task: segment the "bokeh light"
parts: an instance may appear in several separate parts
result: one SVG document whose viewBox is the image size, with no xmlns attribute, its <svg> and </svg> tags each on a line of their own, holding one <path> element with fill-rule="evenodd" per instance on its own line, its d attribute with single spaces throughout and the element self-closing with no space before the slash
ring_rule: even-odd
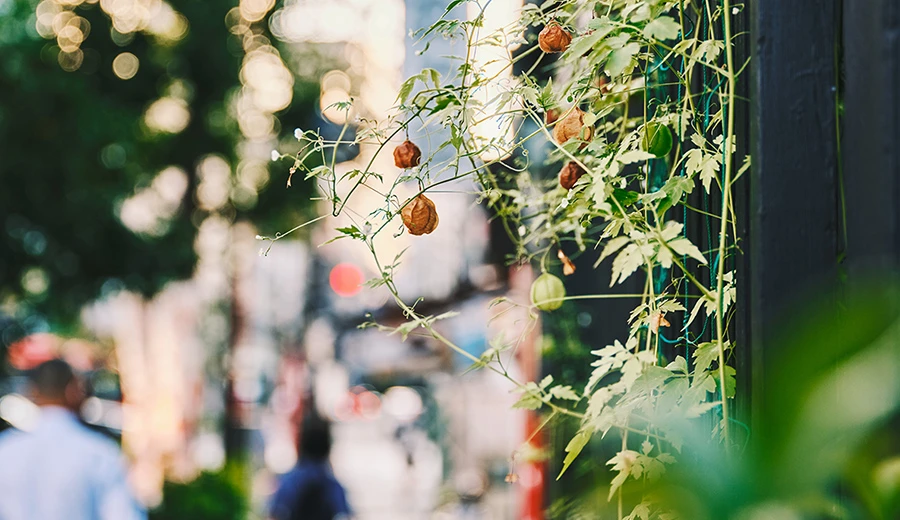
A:
<svg viewBox="0 0 900 520">
<path fill-rule="evenodd" d="M 139 70 L 139 59 L 133 54 L 129 52 L 122 52 L 113 61 L 112 67 L 115 75 L 121 79 L 126 80 L 133 78 Z"/>
<path fill-rule="evenodd" d="M 173 133 L 178 133 L 185 129 L 189 123 L 191 115 L 187 104 L 184 100 L 171 97 L 164 97 L 155 101 L 148 107 L 144 117 L 144 121 L 148 128 L 156 132 Z"/>
<path fill-rule="evenodd" d="M 361 269 L 355 265 L 350 263 L 341 263 L 333 267 L 329 275 L 329 284 L 333 291 L 340 296 L 345 297 L 352 297 L 359 293 L 364 279 Z"/>
</svg>

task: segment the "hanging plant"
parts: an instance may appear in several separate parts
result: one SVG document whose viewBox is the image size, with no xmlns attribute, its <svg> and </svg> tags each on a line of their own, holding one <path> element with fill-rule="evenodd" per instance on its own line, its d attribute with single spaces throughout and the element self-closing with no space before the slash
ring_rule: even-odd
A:
<svg viewBox="0 0 900 520">
<path fill-rule="evenodd" d="M 729 451 L 733 446 L 731 405 L 738 374 L 728 363 L 733 347 L 727 326 L 735 301 L 736 218 L 731 197 L 734 182 L 751 165 L 748 158 L 736 169 L 734 128 L 738 73 L 743 67 L 734 60 L 733 1 L 706 2 L 628 1 L 590 2 L 568 1 L 525 5 L 517 22 L 492 32 L 483 21 L 491 2 L 469 2 L 478 13 L 470 20 L 441 19 L 419 33 L 420 38 L 449 37 L 465 43 L 462 64 L 450 78 L 428 68 L 407 79 L 400 88 L 394 115 L 358 132 L 355 142 L 375 145 L 382 154 L 413 122 L 445 128 L 446 142 L 430 143 L 426 154 L 407 139 L 393 150 L 395 165 L 407 171 L 390 182 L 368 167 L 349 176 L 349 189 L 338 192 L 333 157 L 342 140 L 329 141 L 312 132 L 300 133 L 302 149 L 292 168 L 304 170 L 304 157 L 332 151 L 332 163 L 305 173 L 317 179 L 336 216 L 341 214 L 355 223 L 337 231 L 365 245 L 381 275 L 369 285 L 386 287 L 410 321 L 399 327 L 378 326 L 405 335 L 418 328 L 480 366 L 514 382 L 521 393 L 517 407 L 577 418 L 581 427 L 565 448 L 564 473 L 594 436 L 620 435 L 622 448 L 608 463 L 616 475 L 608 492 L 623 519 L 627 514 L 622 487 L 629 481 L 653 480 L 678 458 L 682 445 L 677 424 L 704 416 L 713 418 L 713 434 Z M 550 272 L 557 261 L 569 275 L 575 266 L 561 248 L 563 241 L 582 252 L 600 250 L 596 268 L 610 269 L 612 286 L 641 273 L 646 281 L 629 320 L 619 324 L 621 341 L 594 346 L 594 369 L 588 381 L 528 382 L 514 380 L 494 349 L 480 358 L 456 346 L 433 328 L 441 316 L 424 316 L 401 297 L 392 275 L 400 264 L 383 262 L 375 238 L 405 228 L 414 235 L 429 233 L 438 225 L 437 209 L 426 194 L 438 187 L 445 191 L 464 179 L 474 179 L 488 210 L 503 220 L 521 262 L 534 262 L 543 272 L 532 285 L 530 302 L 503 302 L 528 308 L 535 323 L 540 312 L 554 311 L 569 301 L 564 281 Z M 528 49 L 509 56 L 503 73 L 490 72 L 478 57 L 540 30 Z M 536 141 L 553 148 L 549 158 L 561 164 L 557 180 L 544 181 L 524 150 Z M 384 196 L 384 205 L 364 217 L 344 210 L 360 185 Z M 695 211 L 709 221 L 708 250 L 702 251 L 685 233 L 684 215 Z M 531 75 L 548 53 L 559 53 L 553 80 L 542 83 Z M 632 520 L 662 513 L 648 496 L 629 505 Z M 412 179 L 419 183 L 421 193 L 402 204 L 395 195 L 397 186 Z M 710 323 L 711 337 L 705 342 L 687 332 L 696 320 Z M 475 102 L 477 90 L 493 84 L 502 93 L 489 103 Z M 492 118 L 502 131 L 495 136 L 480 135 L 476 123 Z M 527 57 L 537 56 L 537 63 L 511 78 L 502 76 Z M 685 203 L 688 196 L 702 194 L 709 208 L 700 211 Z M 490 167 L 501 160 L 486 157 L 514 157 L 518 170 Z M 438 162 L 427 155 L 443 148 L 454 151 L 453 160 Z M 634 110 L 634 100 L 643 100 L 643 111 Z M 673 344 L 674 353 L 663 348 L 663 341 Z M 447 12 L 465 2 L 454 0 Z"/>
</svg>

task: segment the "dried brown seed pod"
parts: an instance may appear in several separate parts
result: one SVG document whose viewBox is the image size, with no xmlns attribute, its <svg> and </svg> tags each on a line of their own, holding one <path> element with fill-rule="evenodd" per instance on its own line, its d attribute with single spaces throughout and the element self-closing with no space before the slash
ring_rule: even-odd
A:
<svg viewBox="0 0 900 520">
<path fill-rule="evenodd" d="M 538 40 L 541 50 L 546 53 L 557 53 L 565 51 L 568 47 L 572 39 L 571 35 L 556 22 L 548 23 L 539 34 Z"/>
<path fill-rule="evenodd" d="M 564 253 L 562 249 L 558 249 L 558 259 L 562 262 L 563 266 L 563 275 L 568 276 L 572 274 L 576 271 L 576 267 L 569 257 Z"/>
<path fill-rule="evenodd" d="M 649 326 L 653 333 L 658 334 L 658 330 L 660 326 L 666 327 L 670 327 L 672 325 L 664 318 L 664 313 L 658 311 L 650 315 Z"/>
<path fill-rule="evenodd" d="M 412 168 L 417 166 L 420 164 L 421 156 L 421 150 L 408 139 L 394 149 L 393 153 L 395 165 L 399 168 Z"/>
<path fill-rule="evenodd" d="M 559 119 L 560 114 L 559 110 L 555 108 L 551 108 L 546 111 L 544 120 L 546 125 L 551 125 Z"/>
<path fill-rule="evenodd" d="M 559 172 L 559 183 L 564 189 L 569 190 L 574 186 L 578 179 L 586 173 L 584 169 L 577 163 L 573 161 L 569 161 Z"/>
<path fill-rule="evenodd" d="M 553 137 L 559 144 L 563 144 L 573 137 L 586 141 L 590 141 L 593 136 L 593 128 L 589 126 L 584 126 L 583 122 L 584 112 L 576 107 L 570 111 L 560 120 L 556 124 L 553 129 Z"/>
<path fill-rule="evenodd" d="M 439 222 L 438 214 L 434 203 L 424 195 L 420 194 L 405 205 L 401 211 L 402 220 L 411 235 L 417 235 L 428 234 L 435 230 Z"/>
</svg>

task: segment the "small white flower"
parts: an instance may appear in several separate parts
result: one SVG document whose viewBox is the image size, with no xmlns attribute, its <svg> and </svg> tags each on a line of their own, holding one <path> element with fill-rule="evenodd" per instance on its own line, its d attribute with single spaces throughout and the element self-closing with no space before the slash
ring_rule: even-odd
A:
<svg viewBox="0 0 900 520">
<path fill-rule="evenodd" d="M 524 237 L 527 231 L 526 227 L 524 225 L 520 225 L 518 229 L 518 234 L 523 237 Z"/>
<path fill-rule="evenodd" d="M 738 7 L 733 7 L 732 11 L 733 15 L 735 15 L 739 14 L 740 10 Z"/>
<path fill-rule="evenodd" d="M 281 155 L 280 154 L 277 150 L 272 150 L 271 153 L 271 159 L 272 161 L 276 161 L 280 159 Z"/>
<path fill-rule="evenodd" d="M 302 137 L 303 133 L 301 129 L 300 128 L 296 128 L 294 131 L 294 137 L 299 140 Z"/>
<path fill-rule="evenodd" d="M 260 235 L 256 235 L 255 238 L 257 240 L 263 240 L 264 238 L 264 237 Z"/>
</svg>

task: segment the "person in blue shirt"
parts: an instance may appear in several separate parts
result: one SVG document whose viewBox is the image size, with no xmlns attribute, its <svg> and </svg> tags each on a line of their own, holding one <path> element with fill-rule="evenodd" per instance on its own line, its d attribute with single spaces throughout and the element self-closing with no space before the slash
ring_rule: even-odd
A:
<svg viewBox="0 0 900 520">
<path fill-rule="evenodd" d="M 37 423 L 30 431 L 7 430 L 0 434 L 0 520 L 146 520 L 146 514 L 140 504 L 135 500 L 127 483 L 126 470 L 120 450 L 114 442 L 82 425 L 76 414 L 84 398 L 83 384 L 67 363 L 59 359 L 48 361 L 37 367 L 31 375 L 32 397 L 41 410 Z"/>
<path fill-rule="evenodd" d="M 299 447 L 300 455 L 297 465 L 283 476 L 270 504 L 270 519 L 275 520 L 324 520 L 349 519 L 351 514 L 344 489 L 333 475 L 328 459 L 331 447 L 330 423 L 314 415 L 304 420 L 301 429 Z"/>
</svg>

